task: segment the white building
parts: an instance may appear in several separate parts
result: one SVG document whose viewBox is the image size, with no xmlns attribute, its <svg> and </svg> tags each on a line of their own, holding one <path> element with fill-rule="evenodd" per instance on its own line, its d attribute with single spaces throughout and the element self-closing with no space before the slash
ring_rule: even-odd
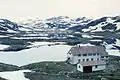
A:
<svg viewBox="0 0 120 80">
<path fill-rule="evenodd" d="M 104 47 L 100 46 L 74 46 L 76 47 L 72 47 L 67 54 L 68 55 L 67 59 L 68 58 L 67 60 L 69 63 L 74 65 L 77 64 L 77 70 L 83 72 L 89 72 L 101 70 L 104 70 L 106 65 L 105 59 L 109 58 L 108 57 L 108 53 L 106 52 Z"/>
</svg>

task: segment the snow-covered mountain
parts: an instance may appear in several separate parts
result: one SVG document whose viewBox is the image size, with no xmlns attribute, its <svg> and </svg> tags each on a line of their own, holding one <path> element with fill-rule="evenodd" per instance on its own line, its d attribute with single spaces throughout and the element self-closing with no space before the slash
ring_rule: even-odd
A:
<svg viewBox="0 0 120 80">
<path fill-rule="evenodd" d="M 74 19 L 70 17 L 66 16 L 58 16 L 60 17 L 55 17 L 44 20 L 41 20 L 37 18 L 38 19 L 33 20 L 31 19 L 24 21 L 19 22 L 19 24 L 25 26 L 30 27 L 36 29 L 41 29 L 39 28 L 44 29 L 42 28 L 47 29 L 45 28 L 50 29 L 55 29 L 53 28 L 58 29 L 69 29 L 71 27 L 81 24 L 82 25 L 87 23 L 92 20 L 90 19 L 85 18 L 87 17 L 78 18 Z"/>
<path fill-rule="evenodd" d="M 38 44 L 37 46 L 33 43 L 44 41 L 45 42 L 55 42 L 57 43 L 51 45 L 61 44 L 57 42 L 63 42 L 69 45 L 84 44 L 98 45 L 102 45 L 106 47 L 106 48 L 119 49 L 120 51 L 120 46 L 119 42 L 120 38 L 120 16 L 110 17 L 104 17 L 97 19 L 91 19 L 84 17 L 74 18 L 66 16 L 58 16 L 60 17 L 55 17 L 44 20 L 38 19 L 31 19 L 22 21 L 17 24 L 17 23 L 4 19 L 0 19 L 0 37 L 1 41 L 0 42 L 1 46 L 4 46 L 5 48 L 0 49 L 2 51 L 19 51 L 24 49 L 28 49 L 34 47 L 40 46 L 42 46 Z M 47 44 L 50 45 L 52 44 Z"/>
<path fill-rule="evenodd" d="M 51 18 L 44 20 L 42 20 L 38 19 L 38 18 L 34 20 L 30 19 L 25 21 L 22 21 L 18 24 L 34 29 L 32 30 L 36 30 L 40 31 L 37 29 L 44 29 L 42 30 L 47 29 L 60 29 L 69 30 L 73 30 L 80 31 L 82 28 L 82 31 L 86 32 L 89 31 L 102 31 L 109 30 L 107 31 L 119 30 L 120 28 L 120 27 L 118 27 L 120 24 L 120 16 L 112 17 L 104 17 L 97 19 L 89 19 L 85 17 L 77 18 L 73 18 L 66 16 L 61 16 L 57 17 Z"/>
<path fill-rule="evenodd" d="M 17 23 L 12 22 L 6 19 L 0 19 L 0 32 L 8 32 L 13 33 L 14 32 L 18 32 L 19 30 L 18 29 L 22 26 L 18 26 Z"/>
<path fill-rule="evenodd" d="M 30 32 L 35 31 L 33 32 L 38 31 L 56 31 L 56 29 L 61 30 L 59 31 L 66 30 L 70 30 L 74 31 L 75 30 L 79 32 L 80 32 L 81 28 L 83 32 L 87 32 L 90 31 L 94 32 L 99 31 L 111 31 L 120 30 L 120 16 L 112 17 L 104 17 L 97 19 L 89 19 L 85 17 L 76 18 L 72 18 L 67 16 L 58 16 L 60 17 L 55 17 L 44 20 L 41 20 L 37 18 L 38 19 L 30 19 L 19 22 L 18 24 L 14 22 L 12 22 L 6 19 L 0 19 L 0 30 L 3 31 L 9 31 L 7 32 L 18 31 L 18 32 L 21 31 Z"/>
</svg>

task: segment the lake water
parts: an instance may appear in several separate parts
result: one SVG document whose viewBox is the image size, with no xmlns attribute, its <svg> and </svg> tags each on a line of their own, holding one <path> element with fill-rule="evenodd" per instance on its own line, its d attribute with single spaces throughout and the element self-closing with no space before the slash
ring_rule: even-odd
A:
<svg viewBox="0 0 120 80">
<path fill-rule="evenodd" d="M 0 62 L 3 62 L 4 63 L 17 65 L 19 66 L 28 64 L 36 62 L 47 61 L 62 61 L 66 60 L 67 53 L 71 47 L 72 46 L 64 45 L 57 45 L 53 46 L 44 46 L 37 48 L 33 48 L 17 52 L 0 52 Z"/>
</svg>

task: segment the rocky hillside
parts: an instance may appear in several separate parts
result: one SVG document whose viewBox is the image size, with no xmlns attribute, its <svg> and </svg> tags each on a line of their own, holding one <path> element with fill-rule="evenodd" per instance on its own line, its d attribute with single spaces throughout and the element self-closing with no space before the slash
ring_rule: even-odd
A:
<svg viewBox="0 0 120 80">
<path fill-rule="evenodd" d="M 36 42 L 43 42 L 41 41 L 50 42 L 64 42 L 69 45 L 84 44 L 97 45 L 101 45 L 106 47 L 106 49 L 113 49 L 120 50 L 120 16 L 110 17 L 104 17 L 97 19 L 89 19 L 85 17 L 76 18 L 72 18 L 67 16 L 58 16 L 60 17 L 55 17 L 44 20 L 37 19 L 33 20 L 31 19 L 19 22 L 18 24 L 5 19 L 0 19 L 0 43 L 2 47 L 1 49 L 0 47 L 0 51 L 18 51 L 26 49 L 29 49 L 33 47 L 37 47 L 33 44 Z"/>
<path fill-rule="evenodd" d="M 21 69 L 17 66 L 9 64 L 1 63 L 0 64 L 0 72 L 7 71 L 14 71 L 19 70 Z"/>
</svg>

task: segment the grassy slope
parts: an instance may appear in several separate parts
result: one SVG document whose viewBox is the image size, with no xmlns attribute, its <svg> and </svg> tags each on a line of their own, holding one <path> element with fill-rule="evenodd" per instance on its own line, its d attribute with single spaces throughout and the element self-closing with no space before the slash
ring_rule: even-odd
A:
<svg viewBox="0 0 120 80">
<path fill-rule="evenodd" d="M 17 66 L 8 64 L 2 63 L 0 63 L 0 72 L 5 71 L 14 71 L 19 70 L 21 69 Z"/>
<path fill-rule="evenodd" d="M 70 65 L 65 62 L 43 62 L 35 63 L 23 66 L 20 68 L 26 69 L 30 69 L 34 71 L 36 72 L 29 73 L 25 73 L 27 78 L 30 78 L 30 80 L 40 80 L 38 79 L 47 80 L 56 80 L 54 79 L 63 80 L 100 80 L 102 78 L 106 78 L 110 80 L 110 79 L 115 80 L 120 80 L 120 57 L 114 56 L 110 56 L 109 60 L 108 61 L 106 70 L 102 71 L 95 72 L 89 73 L 83 73 L 76 71 L 76 66 L 74 66 Z"/>
<path fill-rule="evenodd" d="M 0 76 L 0 80 L 6 80 L 8 79 L 1 78 Z"/>
<path fill-rule="evenodd" d="M 61 72 L 61 71 L 68 72 L 74 71 L 76 66 L 70 66 L 72 65 L 65 63 L 67 62 L 38 62 L 40 63 L 35 63 L 23 66 L 21 68 L 25 69 L 29 69 L 39 72 L 39 71 L 42 72 L 54 74 L 57 74 Z"/>
</svg>

